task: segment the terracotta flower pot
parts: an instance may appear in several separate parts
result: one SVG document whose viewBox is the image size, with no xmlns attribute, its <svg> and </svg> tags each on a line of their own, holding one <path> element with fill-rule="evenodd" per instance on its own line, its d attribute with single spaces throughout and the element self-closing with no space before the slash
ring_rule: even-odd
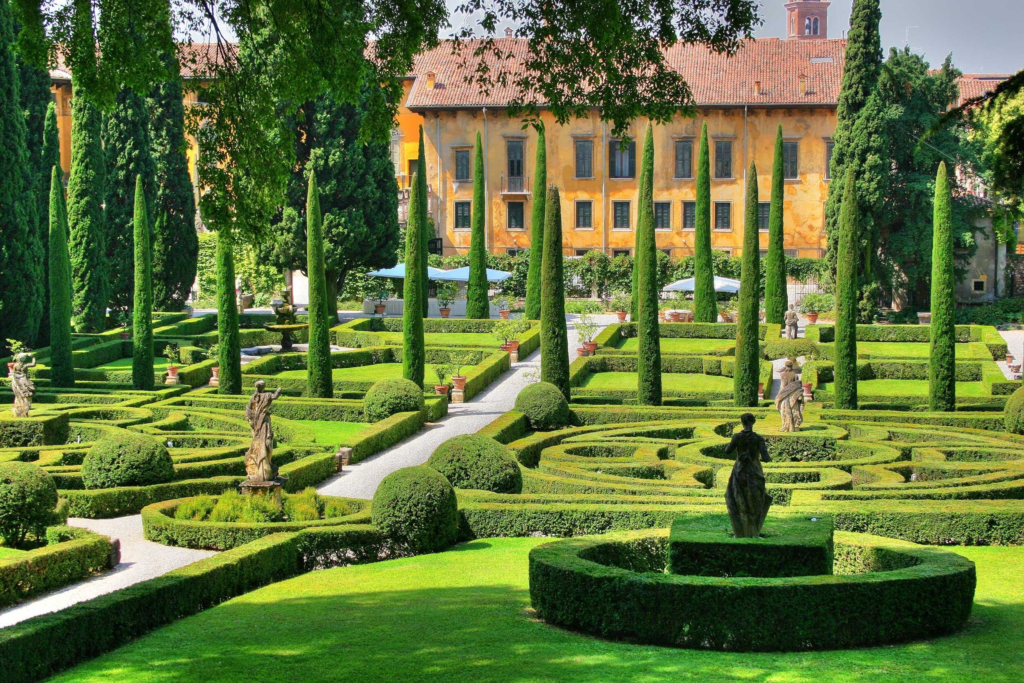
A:
<svg viewBox="0 0 1024 683">
<path fill-rule="evenodd" d="M 463 390 L 465 386 L 467 380 L 467 376 L 454 376 L 451 378 L 452 384 L 454 389 Z"/>
<path fill-rule="evenodd" d="M 503 310 L 499 310 L 499 315 L 500 319 L 505 320 L 509 319 L 510 311 L 506 309 L 501 309 Z"/>
<path fill-rule="evenodd" d="M 669 321 L 675 323 L 680 322 L 680 312 L 676 311 L 670 311 L 668 314 Z"/>
<path fill-rule="evenodd" d="M 434 385 L 435 395 L 447 395 L 449 387 L 446 384 Z"/>
<path fill-rule="evenodd" d="M 812 397 L 811 383 L 802 383 L 803 391 L 805 399 L 806 398 Z"/>
<path fill-rule="evenodd" d="M 816 323 L 818 319 L 818 313 L 809 313 L 807 314 L 808 322 L 811 324 L 816 324 Z"/>
<path fill-rule="evenodd" d="M 511 343 L 506 343 L 499 346 L 502 351 L 509 352 L 513 351 L 515 347 L 513 347 Z"/>
<path fill-rule="evenodd" d="M 375 310 L 375 314 L 382 315 L 383 315 L 386 309 L 386 304 L 375 304 L 374 308 Z"/>
<path fill-rule="evenodd" d="M 758 388 L 758 397 L 762 399 L 763 399 L 764 395 L 765 382 L 760 382 Z"/>
<path fill-rule="evenodd" d="M 592 342 L 584 342 L 583 346 L 589 354 L 587 355 L 592 355 L 596 352 L 598 345 L 596 342 L 590 341 Z"/>
<path fill-rule="evenodd" d="M 122 341 L 126 341 L 130 339 L 130 333 L 126 331 L 124 331 L 119 333 L 120 338 Z"/>
<path fill-rule="evenodd" d="M 508 343 L 513 350 L 518 350 L 520 346 L 520 341 L 518 340 L 512 340 L 508 342 Z"/>
<path fill-rule="evenodd" d="M 582 357 L 586 357 L 590 355 L 584 347 L 579 347 L 578 346 L 577 351 L 578 356 Z"/>
<path fill-rule="evenodd" d="M 627 313 L 628 312 L 622 311 L 616 311 L 617 319 L 618 317 L 618 322 L 622 323 L 626 321 Z"/>
<path fill-rule="evenodd" d="M 178 377 L 179 367 L 175 365 L 169 365 L 167 369 L 170 377 Z"/>
<path fill-rule="evenodd" d="M 450 312 L 451 314 L 451 309 L 449 308 L 441 308 L 439 309 L 441 318 L 445 319 L 449 318 Z"/>
<path fill-rule="evenodd" d="M 1007 365 L 1009 365 L 1013 363 L 1013 355 L 1008 353 L 1006 357 L 1006 361 Z"/>
</svg>

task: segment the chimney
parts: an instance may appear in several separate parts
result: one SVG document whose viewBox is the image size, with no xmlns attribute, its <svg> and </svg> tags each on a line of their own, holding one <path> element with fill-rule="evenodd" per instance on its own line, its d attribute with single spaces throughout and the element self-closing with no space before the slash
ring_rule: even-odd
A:
<svg viewBox="0 0 1024 683">
<path fill-rule="evenodd" d="M 761 83 L 759 80 L 754 82 L 754 95 L 757 96 L 761 96 L 762 93 L 761 88 Z"/>
<path fill-rule="evenodd" d="M 504 31 L 506 39 L 507 38 L 511 38 L 513 35 L 513 29 L 510 27 L 506 27 Z"/>
<path fill-rule="evenodd" d="M 436 75 L 434 71 L 430 71 L 426 73 L 426 88 L 430 90 L 435 89 L 435 83 Z"/>
<path fill-rule="evenodd" d="M 807 92 L 807 77 L 804 73 L 799 76 L 799 86 L 800 96 L 806 96 Z"/>
</svg>

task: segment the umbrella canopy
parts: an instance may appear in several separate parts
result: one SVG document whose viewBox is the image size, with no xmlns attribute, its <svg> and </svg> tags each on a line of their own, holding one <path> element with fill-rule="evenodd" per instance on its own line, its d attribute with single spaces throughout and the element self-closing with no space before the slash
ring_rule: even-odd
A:
<svg viewBox="0 0 1024 683">
<path fill-rule="evenodd" d="M 401 263 L 391 268 L 383 269 L 368 273 L 369 276 L 377 277 L 405 279 L 405 264 Z M 438 276 L 445 273 L 446 271 L 428 266 L 428 279 L 438 279 Z"/>
<path fill-rule="evenodd" d="M 439 276 L 431 275 L 430 279 L 464 282 L 469 282 L 470 269 L 468 265 L 466 267 L 445 271 L 440 271 Z M 500 282 L 510 277 L 511 273 L 503 271 L 491 269 L 486 269 L 487 278 L 488 282 L 493 283 Z"/>
<path fill-rule="evenodd" d="M 716 292 L 729 293 L 737 293 L 740 289 L 740 281 L 716 276 L 714 279 L 714 287 Z M 688 278 L 671 284 L 665 287 L 665 291 L 674 292 L 692 292 L 695 288 L 695 278 Z"/>
</svg>

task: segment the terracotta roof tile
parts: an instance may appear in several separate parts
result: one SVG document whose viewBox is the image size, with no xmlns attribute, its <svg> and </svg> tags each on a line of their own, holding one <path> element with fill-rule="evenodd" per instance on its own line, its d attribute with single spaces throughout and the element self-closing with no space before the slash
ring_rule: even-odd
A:
<svg viewBox="0 0 1024 683">
<path fill-rule="evenodd" d="M 969 100 L 974 99 L 994 90 L 1001 83 L 1011 77 L 1011 74 L 964 74 L 959 82 L 960 90 L 960 99 L 957 104 L 958 106 Z"/>
</svg>

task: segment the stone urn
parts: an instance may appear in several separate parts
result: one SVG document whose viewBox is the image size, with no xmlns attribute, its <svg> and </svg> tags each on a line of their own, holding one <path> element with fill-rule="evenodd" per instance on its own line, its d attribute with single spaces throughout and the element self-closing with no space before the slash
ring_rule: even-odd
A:
<svg viewBox="0 0 1024 683">
<path fill-rule="evenodd" d="M 238 294 L 238 303 L 239 313 L 244 313 L 245 309 L 251 308 L 254 301 L 254 294 L 250 293 L 243 293 Z"/>
<path fill-rule="evenodd" d="M 627 313 L 626 311 L 616 311 L 617 318 L 619 323 L 623 323 L 626 321 Z"/>
<path fill-rule="evenodd" d="M 445 319 L 449 318 L 451 312 L 451 308 L 440 308 L 439 310 L 441 318 Z"/>
<path fill-rule="evenodd" d="M 219 386 L 219 366 L 214 366 L 211 370 L 212 375 L 208 385 L 212 386 Z"/>
<path fill-rule="evenodd" d="M 802 383 L 803 394 L 805 401 L 809 401 L 813 399 L 813 394 L 811 390 L 812 383 Z"/>
<path fill-rule="evenodd" d="M 179 367 L 175 365 L 169 365 L 167 368 L 167 372 L 168 374 L 164 384 L 172 385 L 176 385 L 180 384 L 180 380 L 178 376 Z"/>
</svg>

